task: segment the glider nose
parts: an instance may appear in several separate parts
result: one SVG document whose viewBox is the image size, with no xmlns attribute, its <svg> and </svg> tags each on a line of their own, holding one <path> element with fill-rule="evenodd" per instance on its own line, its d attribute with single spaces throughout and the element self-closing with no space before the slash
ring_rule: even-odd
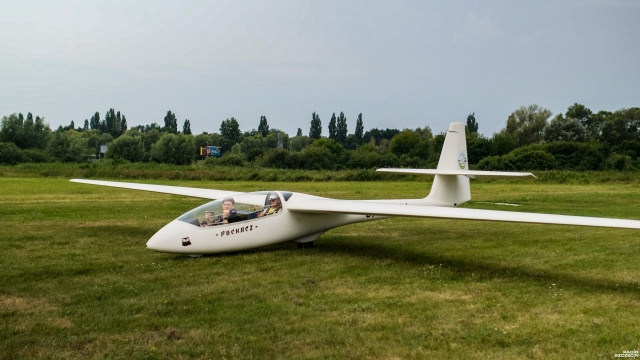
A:
<svg viewBox="0 0 640 360">
<path fill-rule="evenodd" d="M 175 220 L 161 229 L 150 238 L 147 243 L 147 248 L 158 252 L 175 253 L 189 253 L 191 242 L 190 238 L 194 235 L 190 228 L 192 226 L 178 220 Z"/>
<path fill-rule="evenodd" d="M 148 250 L 161 251 L 162 247 L 161 244 L 162 242 L 157 235 L 156 233 L 155 235 L 150 238 L 146 244 Z"/>
<path fill-rule="evenodd" d="M 176 252 L 174 244 L 169 240 L 175 237 L 175 236 L 172 237 L 170 232 L 166 231 L 167 225 L 165 228 L 161 229 L 148 240 L 147 244 L 147 249 L 159 252 Z"/>
</svg>

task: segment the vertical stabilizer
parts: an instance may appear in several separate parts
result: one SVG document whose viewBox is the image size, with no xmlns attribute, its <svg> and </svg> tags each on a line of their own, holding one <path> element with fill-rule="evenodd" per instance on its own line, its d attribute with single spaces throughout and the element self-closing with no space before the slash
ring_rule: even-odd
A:
<svg viewBox="0 0 640 360">
<path fill-rule="evenodd" d="M 439 174 L 434 177 L 433 185 L 429 194 L 426 199 L 429 205 L 446 206 L 457 206 L 471 199 L 469 177 L 462 175 L 445 175 Z M 465 130 L 465 124 L 460 122 L 455 122 L 450 124 L 445 139 L 437 168 L 438 171 L 449 170 L 464 171 L 468 170 L 468 163 Z"/>
</svg>

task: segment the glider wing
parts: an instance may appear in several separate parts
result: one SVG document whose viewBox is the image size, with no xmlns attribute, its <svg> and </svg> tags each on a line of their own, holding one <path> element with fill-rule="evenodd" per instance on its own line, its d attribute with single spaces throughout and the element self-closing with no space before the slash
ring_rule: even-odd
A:
<svg viewBox="0 0 640 360">
<path fill-rule="evenodd" d="M 178 195 L 207 199 L 218 199 L 233 195 L 237 195 L 240 192 L 200 188 L 183 187 L 175 186 L 159 185 L 136 183 L 104 181 L 98 180 L 76 179 L 72 179 L 71 182 L 81 183 L 129 189 L 146 191 Z"/>
<path fill-rule="evenodd" d="M 302 202 L 290 202 L 287 207 L 291 211 L 323 213 L 359 214 L 366 215 L 419 217 L 494 221 L 528 223 L 587 226 L 640 229 L 640 221 L 632 220 L 561 215 L 503 211 L 450 207 L 408 205 L 370 201 L 315 199 L 309 199 Z"/>
</svg>

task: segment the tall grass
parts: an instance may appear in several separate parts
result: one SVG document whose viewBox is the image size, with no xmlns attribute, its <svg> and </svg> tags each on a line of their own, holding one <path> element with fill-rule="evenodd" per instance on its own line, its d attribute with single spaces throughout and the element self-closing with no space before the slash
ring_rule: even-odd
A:
<svg viewBox="0 0 640 360">
<path fill-rule="evenodd" d="M 133 163 L 102 160 L 94 162 L 81 164 L 71 163 L 25 163 L 12 166 L 0 165 L 0 176 L 9 177 L 55 177 L 74 178 L 78 177 L 118 179 L 141 179 L 231 181 L 269 181 L 295 182 L 336 181 L 404 181 L 408 180 L 430 182 L 432 177 L 377 172 L 373 169 L 332 170 L 297 170 L 268 168 L 253 166 L 220 166 L 213 162 L 196 162 L 191 165 L 182 166 L 154 163 Z M 640 183 L 640 172 L 606 171 L 568 171 L 554 170 L 534 172 L 539 182 L 550 183 L 583 184 L 622 183 Z M 512 180 L 502 179 L 498 182 L 520 182 L 520 179 Z M 473 180 L 477 182 L 494 182 L 497 180 Z"/>
</svg>

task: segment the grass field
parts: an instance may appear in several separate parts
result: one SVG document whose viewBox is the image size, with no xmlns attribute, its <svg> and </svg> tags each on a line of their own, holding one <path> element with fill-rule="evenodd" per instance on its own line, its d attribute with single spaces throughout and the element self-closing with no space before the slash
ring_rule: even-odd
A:
<svg viewBox="0 0 640 360">
<path fill-rule="evenodd" d="M 255 251 L 195 258 L 146 251 L 145 243 L 152 234 L 180 214 L 200 204 L 203 200 L 70 183 L 66 178 L 0 177 L 0 358 L 108 358 L 315 359 L 338 358 L 370 359 L 477 358 L 507 359 L 520 358 L 613 358 L 615 354 L 640 348 L 640 231 L 423 219 L 389 219 L 337 228 L 320 237 L 313 249 L 297 249 L 294 244 L 284 244 Z M 583 185 L 551 184 L 525 180 L 521 183 L 495 182 L 472 184 L 474 199 L 468 207 L 640 219 L 640 184 L 630 183 Z M 274 188 L 340 198 L 376 198 L 423 197 L 429 188 L 426 182 L 324 182 L 290 183 L 162 181 L 166 184 L 245 191 Z M 497 206 L 491 202 L 519 203 L 520 207 Z"/>
</svg>

